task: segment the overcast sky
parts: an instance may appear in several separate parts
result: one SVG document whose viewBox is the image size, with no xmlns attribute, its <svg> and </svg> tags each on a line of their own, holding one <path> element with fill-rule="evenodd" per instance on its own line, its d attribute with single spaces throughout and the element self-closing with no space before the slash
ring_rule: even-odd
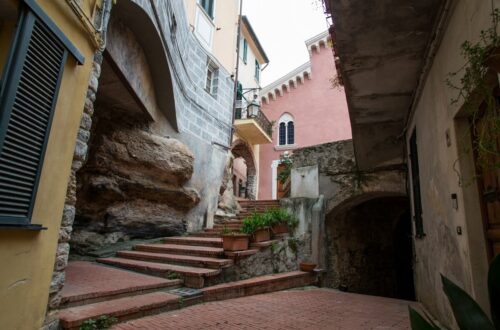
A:
<svg viewBox="0 0 500 330">
<path fill-rule="evenodd" d="M 269 65 L 262 73 L 262 86 L 265 86 L 296 68 L 309 60 L 309 56 L 304 41 L 326 30 L 327 26 L 326 19 L 321 7 L 313 0 L 243 0 L 243 14 L 247 16 L 270 61 Z"/>
</svg>

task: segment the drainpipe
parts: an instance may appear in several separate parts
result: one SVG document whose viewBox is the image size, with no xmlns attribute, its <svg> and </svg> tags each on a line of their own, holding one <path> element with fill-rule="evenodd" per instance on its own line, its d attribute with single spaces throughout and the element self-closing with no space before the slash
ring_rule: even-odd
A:
<svg viewBox="0 0 500 330">
<path fill-rule="evenodd" d="M 237 90 L 238 82 L 238 78 L 239 62 L 240 64 L 239 57 L 240 46 L 241 30 L 241 26 L 242 10 L 243 0 L 240 0 L 240 8 L 238 20 L 237 33 L 236 56 L 236 70 L 234 75 L 235 79 L 233 91 L 233 100 L 232 115 L 231 128 L 231 132 L 229 137 L 228 146 L 232 146 L 232 140 L 234 132 L 234 127 L 236 107 Z"/>
</svg>

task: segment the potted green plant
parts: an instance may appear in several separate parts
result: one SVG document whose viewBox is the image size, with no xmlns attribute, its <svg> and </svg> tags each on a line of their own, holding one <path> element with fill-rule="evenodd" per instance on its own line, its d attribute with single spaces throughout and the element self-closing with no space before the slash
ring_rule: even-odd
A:
<svg viewBox="0 0 500 330">
<path fill-rule="evenodd" d="M 221 232 L 222 238 L 224 251 L 239 251 L 248 250 L 249 240 L 249 236 L 245 234 L 229 230 L 226 226 Z"/>
<path fill-rule="evenodd" d="M 285 209 L 277 208 L 278 209 L 273 209 L 269 211 L 270 217 L 270 222 L 271 230 L 274 235 L 285 234 L 283 233 L 288 233 L 290 229 L 294 229 L 298 224 L 298 220 L 291 214 Z"/>
<path fill-rule="evenodd" d="M 261 214 L 255 213 L 249 217 L 245 218 L 242 223 L 241 232 L 245 234 L 250 235 L 252 242 L 256 243 L 270 240 L 269 219 L 269 215 L 266 213 Z"/>
</svg>

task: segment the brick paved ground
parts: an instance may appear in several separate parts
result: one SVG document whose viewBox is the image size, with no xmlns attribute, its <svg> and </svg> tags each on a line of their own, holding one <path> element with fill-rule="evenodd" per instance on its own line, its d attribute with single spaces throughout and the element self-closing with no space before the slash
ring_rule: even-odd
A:
<svg viewBox="0 0 500 330">
<path fill-rule="evenodd" d="M 197 305 L 180 310 L 144 318 L 115 326 L 114 330 L 160 329 L 165 330 L 174 329 L 178 330 L 211 329 L 284 329 L 288 330 L 301 329 L 317 329 L 354 330 L 375 329 L 379 330 L 398 329 L 410 329 L 408 317 L 408 306 L 410 302 L 400 300 L 347 293 L 326 289 L 312 289 L 308 290 L 293 290 L 277 292 Z"/>
</svg>

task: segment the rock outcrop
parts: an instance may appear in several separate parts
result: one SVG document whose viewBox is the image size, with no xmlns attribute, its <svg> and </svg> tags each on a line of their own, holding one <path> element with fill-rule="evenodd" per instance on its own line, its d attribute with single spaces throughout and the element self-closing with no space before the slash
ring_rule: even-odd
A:
<svg viewBox="0 0 500 330">
<path fill-rule="evenodd" d="M 185 213 L 200 201 L 199 193 L 193 188 L 185 187 L 186 182 L 192 177 L 194 159 L 193 155 L 187 147 L 176 139 L 159 136 L 146 130 L 135 127 L 125 127 L 115 128 L 111 126 L 97 127 L 96 137 L 90 147 L 90 156 L 88 162 L 77 175 L 76 217 L 71 245 L 72 251 L 82 254 L 97 248 L 124 240 L 150 238 L 183 234 L 186 228 L 184 221 Z"/>
</svg>

